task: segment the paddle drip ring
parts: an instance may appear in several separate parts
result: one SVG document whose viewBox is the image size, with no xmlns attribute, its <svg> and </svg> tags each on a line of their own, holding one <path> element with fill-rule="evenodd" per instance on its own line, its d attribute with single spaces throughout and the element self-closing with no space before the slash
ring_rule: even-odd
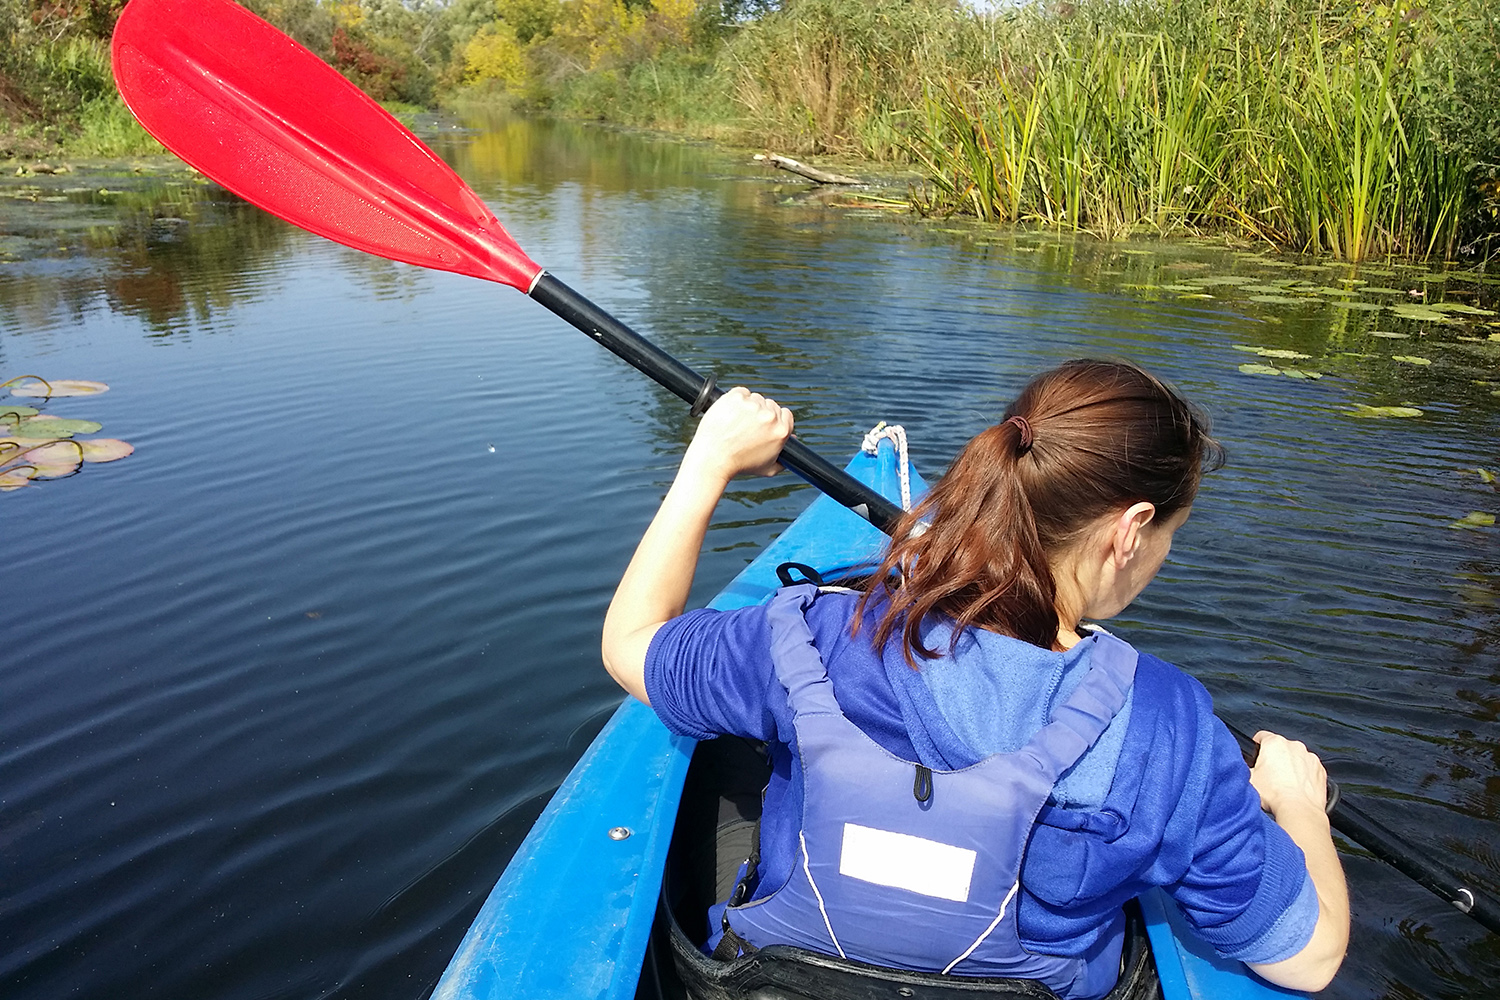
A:
<svg viewBox="0 0 1500 1000">
<path fill-rule="evenodd" d="M 689 412 L 690 417 L 696 418 L 702 416 L 717 397 L 715 393 L 717 387 L 716 376 L 710 373 L 704 380 L 697 397 L 691 405 Z"/>
</svg>

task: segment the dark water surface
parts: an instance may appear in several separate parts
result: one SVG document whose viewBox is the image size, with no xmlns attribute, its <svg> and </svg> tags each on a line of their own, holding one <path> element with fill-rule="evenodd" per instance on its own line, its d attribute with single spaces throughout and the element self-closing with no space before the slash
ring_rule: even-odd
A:
<svg viewBox="0 0 1500 1000">
<path fill-rule="evenodd" d="M 620 697 L 596 663 L 604 604 L 690 433 L 682 407 L 516 292 L 374 259 L 297 232 L 162 163 L 141 173 L 6 180 L 0 196 L 0 373 L 105 380 L 108 395 L 52 401 L 47 412 L 94 419 L 138 448 L 134 457 L 0 497 L 0 997 L 423 998 L 530 822 Z M 1500 349 L 1492 316 L 1460 312 L 1443 324 L 1377 311 L 1380 301 L 1493 305 L 1493 276 L 1314 264 L 1192 245 L 1155 249 L 908 220 L 800 199 L 727 153 L 576 127 L 514 121 L 434 140 L 535 258 L 692 364 L 769 391 L 796 408 L 803 438 L 839 458 L 880 418 L 906 425 L 919 466 L 934 475 L 1036 370 L 1075 355 L 1127 355 L 1170 377 L 1212 413 L 1233 463 L 1211 478 L 1158 583 L 1117 623 L 1122 634 L 1200 676 L 1230 719 L 1282 729 L 1319 749 L 1346 791 L 1428 854 L 1500 890 L 1500 528 L 1449 526 L 1472 512 L 1500 512 L 1500 496 L 1475 470 L 1499 471 Z M 1500 973 L 1500 946 L 1466 918 L 1373 860 L 1346 852 L 1357 918 L 1352 953 L 1330 996 L 1490 996 Z M 709 597 L 811 498 L 794 480 L 739 484 L 723 506 L 698 578 L 697 599 Z M 1417 419 L 1355 419 L 1354 406 L 1417 405 Z M 1320 371 L 1322 380 L 1239 373 L 1245 362 Z M 1298 351 L 1309 359 L 1261 359 L 1234 345 Z M 1340 296 L 1345 277 L 1396 290 Z"/>
</svg>

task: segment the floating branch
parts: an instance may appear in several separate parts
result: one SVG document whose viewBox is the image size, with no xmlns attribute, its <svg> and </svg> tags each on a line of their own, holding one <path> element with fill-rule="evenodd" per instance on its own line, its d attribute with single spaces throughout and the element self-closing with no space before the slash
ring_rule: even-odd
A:
<svg viewBox="0 0 1500 1000">
<path fill-rule="evenodd" d="M 857 178 L 825 171 L 805 165 L 794 159 L 777 154 L 755 154 L 755 160 L 768 161 L 775 166 L 802 176 L 820 184 L 849 185 L 859 185 L 867 183 Z"/>
</svg>

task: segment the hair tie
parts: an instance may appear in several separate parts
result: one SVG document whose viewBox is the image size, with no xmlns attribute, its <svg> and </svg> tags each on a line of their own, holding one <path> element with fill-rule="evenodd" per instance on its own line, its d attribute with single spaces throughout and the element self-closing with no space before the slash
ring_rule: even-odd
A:
<svg viewBox="0 0 1500 1000">
<path fill-rule="evenodd" d="M 1012 415 L 1003 424 L 1015 424 L 1019 431 L 1019 443 L 1018 454 L 1024 454 L 1032 448 L 1033 442 L 1033 433 L 1030 424 L 1022 415 Z"/>
</svg>

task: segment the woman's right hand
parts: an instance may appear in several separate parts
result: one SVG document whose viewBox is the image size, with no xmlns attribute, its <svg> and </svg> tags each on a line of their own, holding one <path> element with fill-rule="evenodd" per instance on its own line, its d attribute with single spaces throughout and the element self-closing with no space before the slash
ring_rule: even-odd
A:
<svg viewBox="0 0 1500 1000">
<path fill-rule="evenodd" d="M 1282 811 L 1306 805 L 1321 812 L 1325 809 L 1327 798 L 1327 773 L 1319 758 L 1299 741 L 1292 741 L 1272 732 L 1260 731 L 1252 738 L 1260 747 L 1255 764 L 1251 769 L 1250 782 L 1260 796 L 1263 808 L 1274 818 Z"/>
<path fill-rule="evenodd" d="M 738 386 L 722 395 L 705 413 L 673 483 L 623 575 L 605 618 L 601 644 L 602 660 L 608 672 L 629 693 L 649 705 L 643 672 L 651 640 L 663 623 L 683 613 L 693 579 L 697 559 L 713 510 L 730 478 L 743 473 L 774 474 L 778 469 L 777 458 L 793 428 L 793 413 L 760 395 Z"/>
<path fill-rule="evenodd" d="M 705 413 L 684 456 L 682 469 L 717 482 L 722 486 L 739 474 L 773 475 L 781 469 L 776 460 L 793 430 L 794 418 L 791 411 L 772 400 L 742 387 L 736 387 L 723 394 Z"/>
<path fill-rule="evenodd" d="M 1336 974 L 1347 950 L 1350 926 L 1350 909 L 1343 871 L 1331 835 L 1329 818 L 1326 813 L 1327 774 L 1319 758 L 1302 744 L 1263 730 L 1253 736 L 1260 749 L 1249 780 L 1260 796 L 1262 806 L 1301 850 L 1319 902 L 1319 916 L 1310 939 L 1297 954 L 1277 962 L 1250 966 L 1264 978 L 1285 988 L 1315 992 L 1324 988 Z"/>
</svg>

